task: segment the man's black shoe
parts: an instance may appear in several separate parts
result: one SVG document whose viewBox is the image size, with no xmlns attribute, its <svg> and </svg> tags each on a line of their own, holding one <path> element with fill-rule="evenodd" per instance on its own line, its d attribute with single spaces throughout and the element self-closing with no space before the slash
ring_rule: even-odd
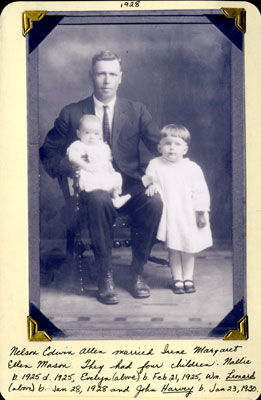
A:
<svg viewBox="0 0 261 400">
<path fill-rule="evenodd" d="M 97 298 L 101 303 L 110 305 L 117 304 L 118 304 L 118 298 L 115 289 L 111 272 L 107 272 L 106 274 L 99 279 L 98 288 Z"/>
<path fill-rule="evenodd" d="M 131 289 L 132 295 L 136 298 L 146 298 L 150 296 L 150 289 L 146 282 L 145 283 L 144 277 L 140 274 L 138 274 L 134 276 L 133 284 Z"/>
</svg>

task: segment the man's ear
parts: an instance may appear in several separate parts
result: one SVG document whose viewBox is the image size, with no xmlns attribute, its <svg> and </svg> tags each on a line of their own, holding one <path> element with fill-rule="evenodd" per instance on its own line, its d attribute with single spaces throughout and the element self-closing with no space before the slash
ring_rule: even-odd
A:
<svg viewBox="0 0 261 400">
<path fill-rule="evenodd" d="M 119 76 L 119 85 L 122 81 L 122 71 L 120 71 Z"/>
<path fill-rule="evenodd" d="M 160 143 L 159 145 L 158 143 L 157 148 L 159 153 L 161 154 L 162 152 Z"/>
<path fill-rule="evenodd" d="M 89 76 L 92 82 L 93 82 L 93 72 L 90 68 L 89 72 Z"/>
<path fill-rule="evenodd" d="M 76 134 L 79 139 L 80 137 L 80 133 L 79 129 L 76 129 Z"/>
</svg>

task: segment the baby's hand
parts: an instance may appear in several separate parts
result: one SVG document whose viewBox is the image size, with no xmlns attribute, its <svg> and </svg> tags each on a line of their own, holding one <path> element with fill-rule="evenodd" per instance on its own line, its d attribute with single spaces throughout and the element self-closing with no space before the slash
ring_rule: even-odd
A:
<svg viewBox="0 0 261 400">
<path fill-rule="evenodd" d="M 196 211 L 196 221 L 198 228 L 202 228 L 205 227 L 207 222 L 206 219 L 204 212 L 200 211 Z"/>
<path fill-rule="evenodd" d="M 84 160 L 82 161 L 85 161 L 86 163 L 89 162 L 89 158 L 87 154 L 83 154 L 82 156 L 81 154 L 81 158 Z"/>
<path fill-rule="evenodd" d="M 149 197 L 150 197 L 156 194 L 157 192 L 158 194 L 158 189 L 156 185 L 153 183 L 151 183 L 147 188 L 145 192 L 145 194 Z"/>
</svg>

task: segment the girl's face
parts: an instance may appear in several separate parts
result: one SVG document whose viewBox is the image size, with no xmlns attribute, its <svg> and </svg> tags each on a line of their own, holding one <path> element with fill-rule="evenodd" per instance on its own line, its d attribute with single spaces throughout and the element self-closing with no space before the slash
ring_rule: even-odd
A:
<svg viewBox="0 0 261 400">
<path fill-rule="evenodd" d="M 169 136 L 168 137 L 162 138 L 158 147 L 159 152 L 162 154 L 163 158 L 164 158 L 169 161 L 175 163 L 180 161 L 187 152 L 188 150 L 188 146 L 185 141 L 181 138 L 177 137 Z"/>
</svg>

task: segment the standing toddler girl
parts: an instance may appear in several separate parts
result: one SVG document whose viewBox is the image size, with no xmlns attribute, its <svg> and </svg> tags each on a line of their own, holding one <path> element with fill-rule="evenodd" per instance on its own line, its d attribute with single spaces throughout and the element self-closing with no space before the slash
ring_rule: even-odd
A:
<svg viewBox="0 0 261 400">
<path fill-rule="evenodd" d="M 157 234 L 157 238 L 166 243 L 169 254 L 169 260 L 172 276 L 172 288 L 173 292 L 178 294 L 195 292 L 195 288 L 193 279 L 194 273 L 194 269 L 195 253 L 207 248 L 212 245 L 212 237 L 209 222 L 210 198 L 208 188 L 201 169 L 195 162 L 183 157 L 186 155 L 190 141 L 190 133 L 185 127 L 180 125 L 171 124 L 162 128 L 161 133 L 161 138 L 158 147 L 161 156 L 151 160 L 146 170 L 147 180 L 150 183 L 145 191 L 148 196 L 152 196 L 158 192 L 161 194 L 164 205 L 162 216 Z"/>
</svg>

